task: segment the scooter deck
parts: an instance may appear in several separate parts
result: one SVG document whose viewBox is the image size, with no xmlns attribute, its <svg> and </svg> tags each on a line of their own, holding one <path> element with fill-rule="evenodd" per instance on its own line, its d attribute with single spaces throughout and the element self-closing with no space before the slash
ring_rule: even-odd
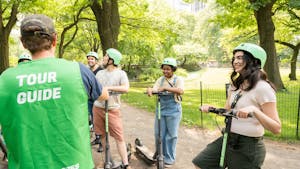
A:
<svg viewBox="0 0 300 169">
<path fill-rule="evenodd" d="M 154 153 L 147 147 L 141 144 L 135 144 L 135 147 L 137 155 L 141 157 L 147 164 L 152 165 L 156 162 L 156 159 L 153 159 L 153 157 Z"/>
</svg>

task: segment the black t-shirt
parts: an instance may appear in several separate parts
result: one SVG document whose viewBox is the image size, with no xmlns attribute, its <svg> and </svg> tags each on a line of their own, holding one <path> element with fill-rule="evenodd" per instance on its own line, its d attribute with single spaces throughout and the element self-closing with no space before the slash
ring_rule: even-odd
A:
<svg viewBox="0 0 300 169">
<path fill-rule="evenodd" d="M 96 75 L 98 71 L 103 70 L 103 68 L 99 66 L 95 71 L 92 72 Z"/>
</svg>

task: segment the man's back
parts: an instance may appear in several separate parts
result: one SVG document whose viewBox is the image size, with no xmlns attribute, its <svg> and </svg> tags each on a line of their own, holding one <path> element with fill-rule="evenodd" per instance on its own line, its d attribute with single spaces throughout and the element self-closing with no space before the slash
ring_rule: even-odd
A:
<svg viewBox="0 0 300 169">
<path fill-rule="evenodd" d="M 36 60 L 19 65 L 18 67 L 7 70 L 0 77 L 0 95 L 1 99 L 0 108 L 0 122 L 2 126 L 3 133 L 6 140 L 8 149 L 9 167 L 13 169 L 18 168 L 26 169 L 33 168 L 57 168 L 61 169 L 70 167 L 74 168 L 93 168 L 93 163 L 91 155 L 91 150 L 89 142 L 89 134 L 87 104 L 87 95 L 82 80 L 78 63 L 68 61 L 61 59 L 48 58 Z"/>
</svg>

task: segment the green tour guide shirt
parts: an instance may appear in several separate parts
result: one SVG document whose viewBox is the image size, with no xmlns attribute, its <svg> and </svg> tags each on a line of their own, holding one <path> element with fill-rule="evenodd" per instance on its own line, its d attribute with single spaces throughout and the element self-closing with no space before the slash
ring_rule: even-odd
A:
<svg viewBox="0 0 300 169">
<path fill-rule="evenodd" d="M 8 69 L 1 74 L 0 79 L 0 121 L 4 137 L 8 150 L 8 161 L 9 169 L 92 169 L 94 166 L 92 158 L 88 122 L 87 93 L 81 75 L 79 63 L 53 58 L 47 58 L 29 62 L 21 63 L 16 67 Z"/>
</svg>

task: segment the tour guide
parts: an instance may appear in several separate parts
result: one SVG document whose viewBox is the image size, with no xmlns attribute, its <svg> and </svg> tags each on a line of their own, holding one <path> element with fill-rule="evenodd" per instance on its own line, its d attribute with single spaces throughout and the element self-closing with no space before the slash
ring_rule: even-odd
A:
<svg viewBox="0 0 300 169">
<path fill-rule="evenodd" d="M 44 15 L 30 15 L 23 20 L 21 24 L 21 39 L 23 46 L 31 52 L 33 61 L 23 63 L 14 68 L 7 69 L 0 77 L 0 122 L 8 150 L 8 164 L 10 169 L 43 169 L 47 168 L 60 169 L 92 169 L 94 166 L 91 151 L 88 121 L 88 114 L 87 97 L 100 100 L 107 99 L 108 95 L 107 90 L 97 83 L 94 75 L 85 65 L 74 62 L 58 59 L 54 57 L 55 49 L 57 42 L 57 36 L 51 19 Z"/>
</svg>

